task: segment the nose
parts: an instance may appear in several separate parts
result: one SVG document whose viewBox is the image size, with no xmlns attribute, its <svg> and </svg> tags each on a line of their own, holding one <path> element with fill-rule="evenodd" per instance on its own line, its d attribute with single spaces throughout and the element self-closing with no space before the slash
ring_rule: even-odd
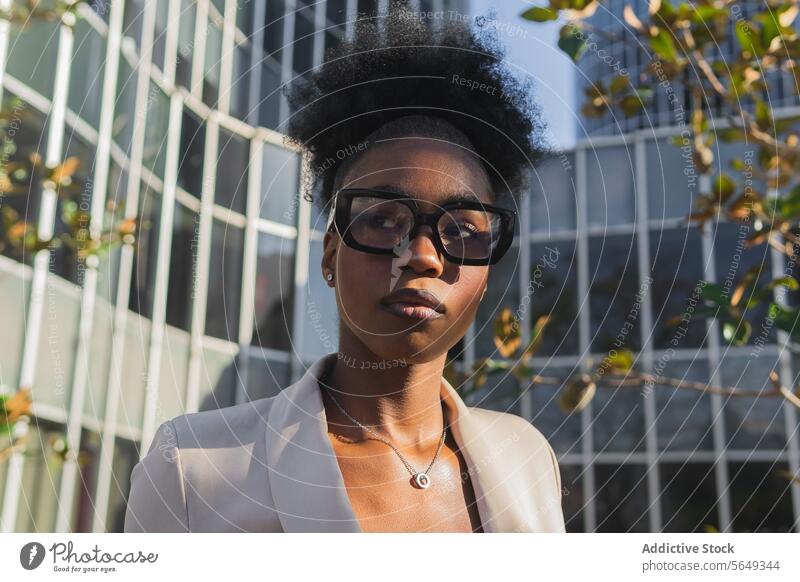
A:
<svg viewBox="0 0 800 582">
<path fill-rule="evenodd" d="M 421 226 L 417 231 L 410 234 L 411 238 L 407 251 L 404 253 L 406 261 L 402 262 L 399 266 L 407 266 L 413 269 L 417 273 L 435 277 L 441 275 L 443 268 L 443 258 L 440 254 L 434 242 L 432 229 L 428 226 Z M 425 229 L 423 233 L 421 229 Z"/>
</svg>

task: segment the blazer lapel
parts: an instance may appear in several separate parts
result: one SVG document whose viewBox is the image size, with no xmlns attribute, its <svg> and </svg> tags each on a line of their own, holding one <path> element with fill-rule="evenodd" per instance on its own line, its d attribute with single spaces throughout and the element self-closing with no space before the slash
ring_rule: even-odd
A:
<svg viewBox="0 0 800 582">
<path fill-rule="evenodd" d="M 268 415 L 266 434 L 266 456 L 268 477 L 276 511 L 285 532 L 362 532 L 349 500 L 341 471 L 327 433 L 327 423 L 324 407 L 317 383 L 329 355 L 314 362 L 299 381 L 282 390 L 275 398 Z"/>
<path fill-rule="evenodd" d="M 330 354 L 314 361 L 300 380 L 284 389 L 277 395 L 268 415 L 266 434 L 266 460 L 268 477 L 275 508 L 285 532 L 362 532 L 350 501 L 338 462 L 327 432 L 327 419 L 317 380 L 336 354 Z M 442 378 L 441 394 L 447 407 L 452 434 L 465 460 L 475 493 L 479 514 L 485 532 L 530 531 L 531 521 L 516 511 L 512 488 L 513 476 L 497 469 L 498 452 L 490 439 L 491 428 L 470 410 L 447 380 Z"/>
</svg>

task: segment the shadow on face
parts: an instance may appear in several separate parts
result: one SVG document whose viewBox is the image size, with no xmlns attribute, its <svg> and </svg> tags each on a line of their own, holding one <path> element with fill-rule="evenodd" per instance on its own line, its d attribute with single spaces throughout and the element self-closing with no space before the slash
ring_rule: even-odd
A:
<svg viewBox="0 0 800 582">
<path fill-rule="evenodd" d="M 460 265 L 449 261 L 437 250 L 430 226 L 424 226 L 419 229 L 399 256 L 372 254 L 351 248 L 343 243 L 336 232 L 325 233 L 322 266 L 324 271 L 335 273 L 335 289 L 340 321 L 340 350 L 347 351 L 348 342 L 359 342 L 381 360 L 402 359 L 409 363 L 426 362 L 441 356 L 461 339 L 474 319 L 488 276 L 489 267 Z M 408 137 L 375 143 L 349 166 L 341 187 L 386 190 L 417 199 L 421 212 L 432 212 L 450 199 L 465 197 L 491 205 L 494 199 L 488 176 L 480 161 L 461 147 L 441 140 L 417 137 Z M 404 288 L 423 289 L 436 295 L 444 311 L 439 317 L 422 318 L 399 314 L 381 302 L 388 293 Z"/>
</svg>

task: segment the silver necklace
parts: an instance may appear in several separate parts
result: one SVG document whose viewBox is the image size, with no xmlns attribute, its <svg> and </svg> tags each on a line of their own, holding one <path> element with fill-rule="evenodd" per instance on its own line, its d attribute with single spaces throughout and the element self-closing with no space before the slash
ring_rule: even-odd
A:
<svg viewBox="0 0 800 582">
<path fill-rule="evenodd" d="M 413 477 L 412 482 L 418 487 L 422 489 L 426 489 L 431 485 L 430 471 L 437 459 L 445 439 L 447 424 L 446 413 L 443 406 L 443 416 L 445 421 L 441 438 L 433 459 L 426 470 L 418 473 L 406 460 L 397 448 L 391 443 L 383 438 L 377 433 L 364 425 L 350 415 L 333 396 L 329 389 L 328 394 L 340 410 L 352 421 L 366 431 L 374 435 L 379 440 L 392 448 L 404 464 L 407 469 Z M 323 382 L 319 382 L 322 387 Z"/>
</svg>

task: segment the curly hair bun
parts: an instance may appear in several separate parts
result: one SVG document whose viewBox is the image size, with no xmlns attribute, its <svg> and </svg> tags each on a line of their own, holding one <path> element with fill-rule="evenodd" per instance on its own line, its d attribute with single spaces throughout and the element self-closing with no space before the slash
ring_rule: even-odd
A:
<svg viewBox="0 0 800 582">
<path fill-rule="evenodd" d="M 308 150 L 311 170 L 305 196 L 325 211 L 345 169 L 371 141 L 407 135 L 441 138 L 470 150 L 483 162 L 497 200 L 512 196 L 515 204 L 528 187 L 530 171 L 547 152 L 541 138 L 545 131 L 538 105 L 534 102 L 531 80 L 519 80 L 503 65 L 504 52 L 490 18 L 481 17 L 471 24 L 464 15 L 427 22 L 432 13 L 415 13 L 403 2 L 391 2 L 387 15 L 357 20 L 353 37 L 327 53 L 325 63 L 311 74 L 309 80 L 296 79 L 285 91 L 293 112 L 288 121 L 287 140 Z"/>
</svg>

